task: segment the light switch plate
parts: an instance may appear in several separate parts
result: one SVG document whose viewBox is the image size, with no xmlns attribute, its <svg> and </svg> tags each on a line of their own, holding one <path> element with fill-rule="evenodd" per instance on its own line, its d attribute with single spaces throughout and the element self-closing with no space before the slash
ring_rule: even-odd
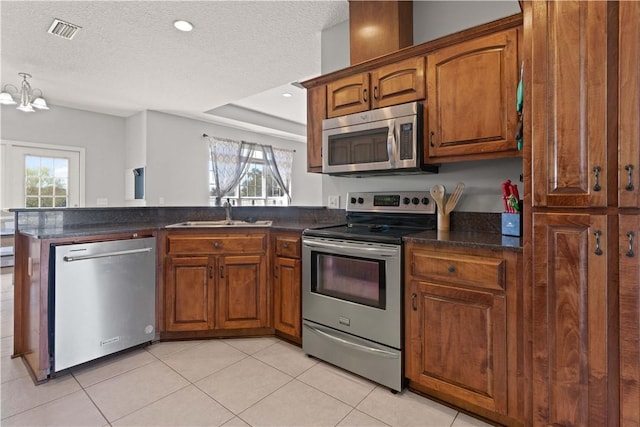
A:
<svg viewBox="0 0 640 427">
<path fill-rule="evenodd" d="M 339 209 L 340 205 L 340 196 L 338 195 L 334 195 L 332 196 L 328 196 L 328 208 L 333 209 Z"/>
</svg>

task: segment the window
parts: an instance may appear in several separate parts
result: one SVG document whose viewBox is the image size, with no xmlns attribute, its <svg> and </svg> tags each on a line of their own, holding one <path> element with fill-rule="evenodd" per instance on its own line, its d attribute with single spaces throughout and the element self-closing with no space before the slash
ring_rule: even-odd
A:
<svg viewBox="0 0 640 427">
<path fill-rule="evenodd" d="M 69 160 L 66 158 L 41 157 L 30 155 L 25 155 L 25 199 L 24 204 L 26 208 L 53 207 L 68 207 Z"/>
<path fill-rule="evenodd" d="M 246 169 L 247 170 L 239 182 L 223 199 L 229 198 L 233 204 L 247 206 L 263 206 L 270 205 L 287 206 L 289 202 L 284 190 L 280 186 L 272 175 L 270 169 L 265 161 L 263 151 L 257 147 L 254 151 Z M 210 205 L 214 206 L 216 201 L 215 194 L 215 182 L 213 178 L 213 165 L 210 159 L 209 166 Z M 289 183 L 291 179 L 286 179 L 285 182 Z"/>
</svg>

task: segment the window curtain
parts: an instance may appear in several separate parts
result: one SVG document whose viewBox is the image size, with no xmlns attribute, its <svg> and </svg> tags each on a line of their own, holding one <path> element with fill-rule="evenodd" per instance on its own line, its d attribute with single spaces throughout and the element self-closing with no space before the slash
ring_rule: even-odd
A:
<svg viewBox="0 0 640 427">
<path fill-rule="evenodd" d="M 243 141 L 237 141 L 213 137 L 209 137 L 209 146 L 212 165 L 213 181 L 215 185 L 212 195 L 216 197 L 215 206 L 221 206 L 223 197 L 234 189 L 247 171 L 248 165 L 257 144 Z"/>
<path fill-rule="evenodd" d="M 291 201 L 290 188 L 293 158 L 293 151 L 274 148 L 269 145 L 261 145 L 264 154 L 264 158 L 271 172 L 273 177 L 286 194 L 289 202 Z"/>
</svg>

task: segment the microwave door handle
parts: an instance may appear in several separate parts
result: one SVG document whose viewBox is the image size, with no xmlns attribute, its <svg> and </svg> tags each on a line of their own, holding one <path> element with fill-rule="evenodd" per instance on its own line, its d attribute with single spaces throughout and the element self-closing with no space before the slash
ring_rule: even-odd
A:
<svg viewBox="0 0 640 427">
<path fill-rule="evenodd" d="M 393 167 L 395 166 L 397 144 L 396 143 L 396 137 L 395 120 L 390 120 L 389 122 L 387 140 L 387 147 L 390 166 Z"/>
</svg>

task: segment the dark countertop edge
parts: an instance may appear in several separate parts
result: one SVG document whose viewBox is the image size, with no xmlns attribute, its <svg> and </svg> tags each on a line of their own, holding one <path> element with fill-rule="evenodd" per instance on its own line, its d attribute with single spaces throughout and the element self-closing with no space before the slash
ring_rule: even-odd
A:
<svg viewBox="0 0 640 427">
<path fill-rule="evenodd" d="M 464 231 L 449 231 L 445 232 L 432 230 L 410 235 L 404 237 L 403 241 L 408 242 L 434 244 L 445 246 L 451 246 L 477 248 L 494 249 L 507 250 L 517 252 L 523 252 L 521 237 L 509 236 L 493 233 L 466 232 Z"/>
<path fill-rule="evenodd" d="M 210 230 L 261 230 L 270 229 L 278 231 L 296 231 L 301 232 L 307 228 L 319 226 L 326 226 L 334 225 L 334 223 L 321 224 L 317 223 L 282 222 L 280 223 L 275 223 L 270 226 L 261 227 L 251 226 L 243 227 L 239 226 L 231 227 L 222 227 L 208 228 L 204 227 L 182 228 L 166 228 L 168 224 L 153 225 L 145 224 L 132 224 L 98 225 L 58 228 L 53 227 L 39 228 L 21 228 L 18 233 L 37 239 L 50 239 L 63 238 L 84 237 L 94 235 L 121 234 L 134 233 L 144 230 L 152 230 L 157 231 L 164 230 L 183 231 L 187 230 L 191 232 Z"/>
</svg>

